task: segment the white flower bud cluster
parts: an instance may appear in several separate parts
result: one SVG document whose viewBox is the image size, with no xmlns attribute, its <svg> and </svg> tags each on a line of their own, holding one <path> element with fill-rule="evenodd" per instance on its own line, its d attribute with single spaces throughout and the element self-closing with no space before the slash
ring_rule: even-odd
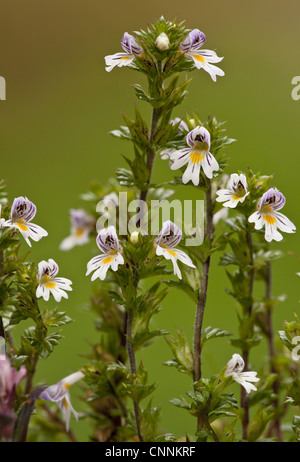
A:
<svg viewBox="0 0 300 462">
<path fill-rule="evenodd" d="M 170 46 L 170 42 L 168 37 L 165 33 L 161 33 L 157 38 L 155 42 L 155 44 L 156 48 L 160 51 L 164 51 L 168 50 Z"/>
</svg>

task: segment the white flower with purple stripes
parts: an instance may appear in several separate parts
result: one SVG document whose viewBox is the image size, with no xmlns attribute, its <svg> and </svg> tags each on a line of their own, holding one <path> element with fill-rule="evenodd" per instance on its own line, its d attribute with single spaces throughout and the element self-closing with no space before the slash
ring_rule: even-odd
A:
<svg viewBox="0 0 300 462">
<path fill-rule="evenodd" d="M 219 170 L 219 166 L 218 163 L 214 157 L 209 151 L 210 147 L 210 134 L 206 128 L 198 126 L 187 134 L 186 141 L 189 147 L 174 152 L 170 158 L 173 162 L 170 168 L 173 170 L 179 169 L 188 164 L 181 181 L 185 184 L 192 181 L 195 186 L 199 185 L 201 166 L 205 174 L 210 180 L 213 176 L 213 172 Z"/>
<path fill-rule="evenodd" d="M 283 232 L 290 233 L 294 233 L 296 229 L 295 225 L 284 215 L 278 211 L 285 205 L 286 200 L 283 194 L 275 188 L 271 188 L 262 196 L 257 205 L 257 211 L 252 214 L 249 218 L 249 223 L 255 223 L 255 229 L 260 231 L 265 225 L 265 237 L 266 241 L 271 242 L 272 240 L 281 241 L 283 237 L 276 228 Z"/>
<path fill-rule="evenodd" d="M 38 266 L 38 273 L 37 277 L 38 281 L 38 286 L 36 292 L 36 297 L 38 298 L 43 297 L 45 301 L 48 301 L 51 293 L 56 301 L 60 302 L 62 298 L 68 298 L 68 294 L 64 291 L 72 291 L 71 284 L 73 283 L 69 279 L 56 277 L 59 270 L 59 267 L 53 259 L 49 259 L 48 261 L 41 261 Z"/>
<path fill-rule="evenodd" d="M 188 132 L 189 130 L 187 125 L 186 122 L 178 117 L 170 121 L 170 125 L 171 124 L 174 126 L 178 124 L 178 131 L 181 132 Z"/>
<path fill-rule="evenodd" d="M 227 367 L 225 372 L 225 376 L 227 377 L 231 376 L 236 382 L 242 385 L 245 389 L 248 394 L 251 390 L 255 391 L 258 389 L 252 384 L 261 380 L 257 377 L 257 372 L 251 371 L 246 372 L 242 372 L 245 366 L 243 358 L 238 354 L 234 354 L 230 360 L 227 364 Z"/>
<path fill-rule="evenodd" d="M 124 259 L 122 255 L 122 249 L 117 236 L 115 226 L 111 226 L 100 231 L 96 239 L 96 242 L 99 248 L 103 253 L 95 257 L 88 262 L 86 275 L 88 275 L 92 272 L 95 271 L 91 279 L 93 281 L 99 277 L 101 281 L 105 279 L 108 269 L 110 268 L 114 271 L 118 271 L 118 266 L 124 264 Z"/>
<path fill-rule="evenodd" d="M 235 208 L 239 203 L 243 203 L 245 199 L 250 193 L 248 190 L 247 181 L 244 174 L 239 175 L 235 173 L 231 175 L 229 180 L 227 184 L 227 188 L 218 190 L 216 193 L 219 197 L 215 198 L 217 202 L 224 202 L 223 207 Z"/>
<path fill-rule="evenodd" d="M 2 226 L 7 227 L 18 230 L 23 236 L 28 245 L 31 247 L 31 243 L 29 238 L 36 242 L 42 238 L 48 235 L 47 231 L 35 224 L 31 223 L 31 220 L 35 217 L 36 211 L 36 206 L 29 200 L 25 197 L 21 197 L 15 198 L 12 206 L 10 215 L 10 219 L 2 223 Z"/>
<path fill-rule="evenodd" d="M 213 81 L 216 81 L 216 76 L 224 76 L 225 74 L 223 70 L 213 64 L 223 61 L 223 57 L 218 57 L 214 51 L 208 50 L 200 50 L 206 39 L 205 34 L 198 29 L 194 29 L 189 33 L 180 45 L 180 49 L 188 58 L 193 60 L 195 65 L 197 69 L 203 69 L 210 74 Z"/>
<path fill-rule="evenodd" d="M 140 46 L 135 38 L 131 35 L 125 32 L 121 40 L 121 45 L 125 52 L 117 53 L 113 55 L 109 55 L 105 57 L 106 72 L 110 72 L 114 67 L 130 66 L 135 59 L 136 56 L 140 56 L 143 54 L 143 50 Z"/>
<path fill-rule="evenodd" d="M 60 245 L 60 249 L 65 251 L 70 249 L 77 245 L 84 245 L 89 241 L 89 237 L 90 233 L 95 226 L 95 219 L 84 210 L 82 209 L 70 209 L 71 230 L 71 234 L 62 241 Z"/>
<path fill-rule="evenodd" d="M 192 268 L 196 268 L 189 256 L 184 252 L 175 248 L 180 241 L 182 237 L 182 233 L 177 225 L 170 221 L 165 221 L 163 225 L 162 229 L 157 237 L 154 242 L 156 249 L 156 255 L 161 256 L 168 260 L 172 260 L 175 275 L 177 275 L 181 280 L 182 278 L 181 272 L 177 263 L 177 260 Z"/>
<path fill-rule="evenodd" d="M 56 402 L 62 412 L 63 416 L 66 426 L 66 430 L 69 431 L 69 425 L 71 414 L 72 412 L 76 420 L 78 420 L 78 413 L 74 409 L 71 404 L 69 390 L 70 386 L 83 379 L 84 375 L 82 372 L 78 371 L 66 377 L 56 384 L 49 387 L 44 390 L 41 394 L 39 398 L 45 400 L 52 402 Z"/>
</svg>

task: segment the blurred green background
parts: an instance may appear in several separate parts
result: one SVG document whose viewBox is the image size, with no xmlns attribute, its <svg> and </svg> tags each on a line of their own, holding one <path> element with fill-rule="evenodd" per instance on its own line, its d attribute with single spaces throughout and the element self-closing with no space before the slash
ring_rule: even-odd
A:
<svg viewBox="0 0 300 462">
<path fill-rule="evenodd" d="M 84 206 L 78 196 L 87 190 L 90 180 L 95 179 L 105 183 L 119 166 L 125 166 L 120 154 L 130 154 L 130 146 L 111 138 L 107 133 L 121 124 L 120 110 L 132 115 L 136 101 L 129 83 L 142 82 L 140 76 L 127 69 L 116 69 L 109 75 L 104 68 L 104 56 L 120 51 L 120 39 L 125 31 L 129 32 L 145 27 L 163 14 L 170 19 L 185 20 L 188 28 L 199 28 L 207 34 L 206 49 L 216 49 L 219 56 L 225 57 L 221 65 L 227 75 L 214 83 L 204 71 L 194 72 L 189 97 L 173 116 L 183 117 L 185 111 L 197 110 L 203 119 L 209 112 L 226 121 L 229 135 L 239 140 L 230 149 L 232 172 L 249 166 L 266 174 L 275 173 L 274 185 L 287 196 L 287 204 L 283 212 L 299 227 L 299 126 L 300 102 L 292 101 L 292 77 L 300 74 L 299 46 L 300 42 L 299 16 L 300 4 L 298 0 L 277 0 L 251 1 L 223 0 L 181 2 L 177 0 L 153 0 L 147 4 L 131 0 L 104 3 L 96 0 L 2 1 L 0 21 L 1 62 L 0 75 L 5 77 L 7 85 L 7 101 L 0 101 L 1 133 L 0 137 L 1 177 L 7 179 L 10 199 L 24 194 L 38 206 L 35 222 L 48 230 L 50 236 L 33 245 L 31 257 L 35 260 L 54 258 L 60 266 L 60 275 L 72 279 L 74 289 L 69 298 L 59 305 L 76 321 L 65 328 L 65 338 L 47 362 L 40 361 L 36 380 L 51 384 L 82 366 L 82 356 L 89 351 L 89 342 L 96 339 L 92 315 L 84 309 L 91 290 L 90 279 L 85 277 L 86 263 L 97 251 L 94 242 L 68 253 L 58 250 L 59 243 L 69 232 L 68 209 Z M 193 433 L 194 421 L 182 411 L 170 405 L 167 400 L 181 395 L 192 387 L 189 379 L 161 364 L 172 357 L 161 338 L 143 353 L 145 364 L 150 369 L 150 380 L 158 383 L 154 402 L 162 405 L 161 427 L 180 436 L 186 431 Z M 284 320 L 291 319 L 293 311 L 299 311 L 299 283 L 294 273 L 300 270 L 298 235 L 286 235 L 283 242 L 272 246 L 295 252 L 274 265 L 274 294 L 288 293 L 287 301 L 279 305 L 275 313 L 276 328 L 281 328 Z M 230 330 L 236 334 L 235 302 L 224 292 L 228 285 L 223 268 L 217 266 L 217 255 L 212 268 L 204 324 Z M 175 327 L 182 327 L 191 340 L 195 307 L 180 293 L 173 291 L 168 297 L 161 312 L 154 322 L 162 328 L 174 333 Z M 225 338 L 210 343 L 204 353 L 204 376 L 218 372 L 235 352 Z M 167 163 L 157 159 L 153 180 L 172 178 Z M 89 425 L 84 421 L 71 425 L 80 441 L 88 441 Z M 251 357 L 255 371 L 259 368 L 267 349 L 262 344 Z M 74 405 L 80 412 L 85 405 L 75 397 L 80 389 L 73 387 Z M 193 190 L 187 187 L 181 197 L 188 199 Z M 235 391 L 238 397 L 239 389 L 236 385 Z"/>
</svg>

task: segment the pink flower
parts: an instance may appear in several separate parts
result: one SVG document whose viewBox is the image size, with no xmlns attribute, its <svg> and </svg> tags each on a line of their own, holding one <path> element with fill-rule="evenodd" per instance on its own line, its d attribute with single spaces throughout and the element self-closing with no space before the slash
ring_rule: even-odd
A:
<svg viewBox="0 0 300 462">
<path fill-rule="evenodd" d="M 2 436 L 9 440 L 13 429 L 15 415 L 14 414 L 15 397 L 16 398 L 15 392 L 16 388 L 24 377 L 25 377 L 27 372 L 25 366 L 22 366 L 18 372 L 15 368 L 12 368 L 9 359 L 4 355 L 0 355 L 0 437 Z"/>
</svg>

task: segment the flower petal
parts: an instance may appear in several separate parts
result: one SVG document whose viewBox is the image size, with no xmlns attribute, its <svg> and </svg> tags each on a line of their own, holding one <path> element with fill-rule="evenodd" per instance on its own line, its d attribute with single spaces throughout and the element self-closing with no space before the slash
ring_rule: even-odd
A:
<svg viewBox="0 0 300 462">
<path fill-rule="evenodd" d="M 219 170 L 219 166 L 218 163 L 214 157 L 211 153 L 207 152 L 202 161 L 202 167 L 204 172 L 207 177 L 207 178 L 211 179 L 213 176 L 213 172 Z"/>
<path fill-rule="evenodd" d="M 267 242 L 271 242 L 273 240 L 277 241 L 277 242 L 282 240 L 283 238 L 283 236 L 277 231 L 277 227 L 276 223 L 273 224 L 265 223 L 265 238 Z"/>
<path fill-rule="evenodd" d="M 193 268 L 197 268 L 196 267 L 189 256 L 184 252 L 181 250 L 176 249 L 177 256 L 178 260 L 179 260 L 186 265 Z"/>
<path fill-rule="evenodd" d="M 127 53 L 115 53 L 117 54 L 105 56 L 105 59 L 106 71 L 109 72 L 117 66 L 118 67 L 129 66 L 134 61 L 135 57 L 134 55 L 131 55 Z"/>
<path fill-rule="evenodd" d="M 189 162 L 190 158 L 190 154 L 192 150 L 188 148 L 186 148 L 181 150 L 173 152 L 170 157 L 170 160 L 174 161 L 171 167 L 171 170 L 176 170 L 182 168 L 185 164 Z"/>
<path fill-rule="evenodd" d="M 178 226 L 174 223 L 169 220 L 168 220 L 163 223 L 162 229 L 155 240 L 155 244 L 161 245 L 161 243 L 164 247 L 171 248 L 175 247 L 180 241 L 182 237 L 182 233 Z"/>
<path fill-rule="evenodd" d="M 27 223 L 29 237 L 34 241 L 37 242 L 43 237 L 48 236 L 48 232 L 41 227 L 35 224 L 31 223 Z"/>
<path fill-rule="evenodd" d="M 279 212 L 274 212 L 273 214 L 276 218 L 277 222 L 276 223 L 278 228 L 282 231 L 288 233 L 293 233 L 296 231 L 296 227 L 295 226 L 286 216 Z"/>
<path fill-rule="evenodd" d="M 25 197 L 20 196 L 22 197 L 15 198 L 13 204 L 12 203 L 11 213 L 10 217 L 12 221 L 17 221 L 18 219 L 22 219 L 26 222 L 31 221 L 34 217 L 36 213 L 36 207 L 30 200 Z"/>
<path fill-rule="evenodd" d="M 217 63 L 222 61 L 223 59 L 223 57 L 218 57 L 215 51 L 204 49 L 202 49 L 200 53 L 202 57 L 204 57 L 207 62 L 210 63 Z"/>
</svg>

